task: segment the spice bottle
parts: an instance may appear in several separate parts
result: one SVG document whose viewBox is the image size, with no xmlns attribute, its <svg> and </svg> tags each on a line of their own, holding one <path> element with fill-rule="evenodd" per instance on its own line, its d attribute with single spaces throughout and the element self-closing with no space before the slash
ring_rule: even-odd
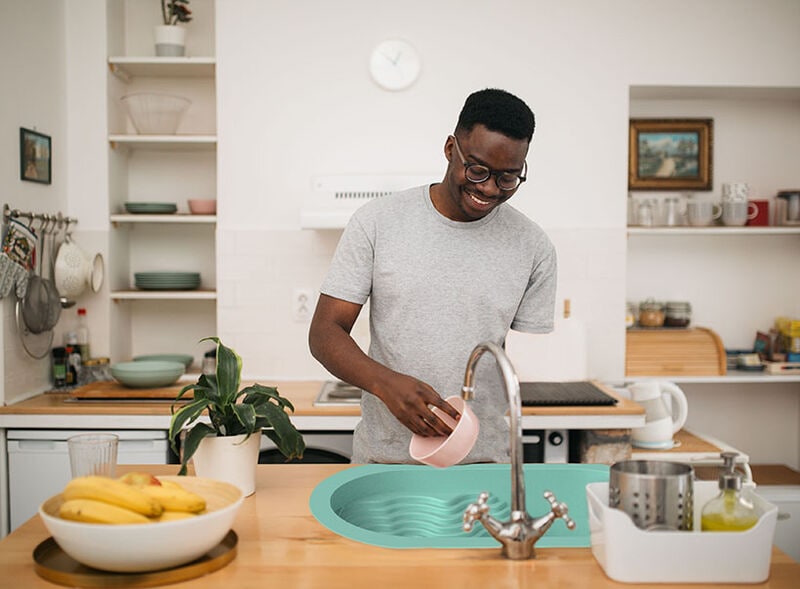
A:
<svg viewBox="0 0 800 589">
<path fill-rule="evenodd" d="M 55 388 L 61 388 L 66 386 L 67 364 L 67 358 L 66 349 L 63 347 L 56 347 L 52 349 L 52 363 L 53 383 Z"/>
<path fill-rule="evenodd" d="M 719 485 L 720 493 L 703 506 L 701 516 L 701 523 L 702 531 L 744 531 L 754 526 L 758 520 L 758 514 L 752 503 L 743 497 L 741 475 L 734 470 L 734 460 L 738 454 L 734 452 L 723 452 L 724 469 L 719 478 Z"/>
</svg>

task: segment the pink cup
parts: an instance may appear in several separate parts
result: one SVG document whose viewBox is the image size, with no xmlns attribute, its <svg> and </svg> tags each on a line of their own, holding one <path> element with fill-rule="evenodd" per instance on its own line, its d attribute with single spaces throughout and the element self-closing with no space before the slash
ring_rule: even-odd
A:
<svg viewBox="0 0 800 589">
<path fill-rule="evenodd" d="M 453 429 L 452 433 L 448 436 L 428 437 L 413 435 L 409 447 L 409 451 L 412 458 L 422 463 L 436 467 L 445 467 L 455 465 L 465 458 L 474 445 L 479 432 L 479 421 L 469 405 L 460 396 L 452 396 L 444 399 L 462 415 L 458 422 L 435 406 L 432 411 Z"/>
</svg>

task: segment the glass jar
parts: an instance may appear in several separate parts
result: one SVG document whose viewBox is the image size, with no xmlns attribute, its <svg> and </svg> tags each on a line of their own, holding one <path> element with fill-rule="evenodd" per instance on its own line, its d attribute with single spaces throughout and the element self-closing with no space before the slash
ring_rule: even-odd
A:
<svg viewBox="0 0 800 589">
<path fill-rule="evenodd" d="M 86 361 L 82 366 L 79 374 L 78 383 L 82 385 L 94 382 L 100 382 L 113 380 L 110 370 L 110 362 L 108 358 L 93 358 Z"/>
<path fill-rule="evenodd" d="M 691 306 L 689 302 L 679 301 L 668 301 L 666 304 L 664 325 L 670 327 L 688 327 L 691 321 Z"/>
<path fill-rule="evenodd" d="M 639 325 L 643 327 L 661 327 L 664 325 L 665 317 L 665 313 L 664 304 L 651 299 L 649 299 L 639 304 Z"/>
<path fill-rule="evenodd" d="M 630 328 L 635 326 L 637 320 L 636 313 L 637 313 L 636 304 L 632 302 L 626 302 L 626 315 L 625 322 L 626 328 Z"/>
</svg>

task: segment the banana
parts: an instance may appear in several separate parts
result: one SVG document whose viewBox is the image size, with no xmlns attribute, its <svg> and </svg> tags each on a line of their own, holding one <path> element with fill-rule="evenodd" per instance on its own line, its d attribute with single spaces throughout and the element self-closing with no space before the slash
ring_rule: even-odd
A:
<svg viewBox="0 0 800 589">
<path fill-rule="evenodd" d="M 158 479 L 160 483 L 163 487 L 171 488 L 184 489 L 181 485 L 171 480 L 165 479 L 164 480 Z"/>
<path fill-rule="evenodd" d="M 152 520 L 139 513 L 114 505 L 100 501 L 89 499 L 72 499 L 64 502 L 59 509 L 59 516 L 64 519 L 89 523 L 112 524 L 133 524 L 148 523 Z"/>
<path fill-rule="evenodd" d="M 67 484 L 62 493 L 65 500 L 80 499 L 89 499 L 103 502 L 133 511 L 149 517 L 159 516 L 163 510 L 161 503 L 144 493 L 141 489 L 112 478 L 100 476 L 86 476 L 73 479 Z"/>
<path fill-rule="evenodd" d="M 148 485 L 138 488 L 144 493 L 151 498 L 159 502 L 165 511 L 176 511 L 196 513 L 202 511 L 206 508 L 206 502 L 204 498 L 194 493 L 179 487 L 178 488 L 166 486 Z"/>
<path fill-rule="evenodd" d="M 196 517 L 196 514 L 184 511 L 170 511 L 164 510 L 161 515 L 158 519 L 154 520 L 158 522 L 163 522 L 172 521 Z"/>
</svg>

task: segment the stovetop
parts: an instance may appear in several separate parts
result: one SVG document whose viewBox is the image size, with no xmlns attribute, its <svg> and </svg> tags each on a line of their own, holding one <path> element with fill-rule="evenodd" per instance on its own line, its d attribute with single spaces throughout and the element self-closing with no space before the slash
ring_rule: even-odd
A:
<svg viewBox="0 0 800 589">
<path fill-rule="evenodd" d="M 362 389 L 341 381 L 325 381 L 314 403 L 315 406 L 354 405 L 360 403 Z"/>
</svg>

